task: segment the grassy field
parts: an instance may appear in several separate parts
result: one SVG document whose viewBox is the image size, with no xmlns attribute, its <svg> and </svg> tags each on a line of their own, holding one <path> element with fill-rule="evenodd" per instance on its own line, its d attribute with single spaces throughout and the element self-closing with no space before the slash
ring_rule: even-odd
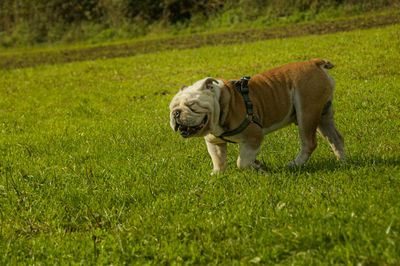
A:
<svg viewBox="0 0 400 266">
<path fill-rule="evenodd" d="M 240 29 L 227 31 L 223 29 L 217 32 L 198 34 L 191 34 L 172 36 L 160 36 L 157 38 L 151 37 L 120 42 L 112 42 L 93 45 L 78 43 L 69 46 L 41 47 L 36 47 L 28 50 L 24 48 L 13 48 L 0 51 L 0 69 L 8 69 L 34 66 L 48 64 L 57 64 L 78 61 L 133 56 L 139 54 L 149 53 L 177 49 L 191 49 L 205 46 L 226 45 L 240 43 L 261 41 L 270 39 L 317 35 L 386 26 L 396 24 L 400 24 L 400 11 L 392 11 L 390 12 L 376 13 L 365 14 L 346 18 L 340 17 L 334 20 L 314 21 L 303 23 L 266 27 L 268 28 L 260 28 Z"/>
<path fill-rule="evenodd" d="M 0 71 L 0 264 L 83 264 L 204 263 L 325 264 L 400 264 L 400 101 L 400 25 L 324 35 L 156 52 L 123 58 L 105 59 Z M 295 61 L 307 60 L 316 57 L 328 58 L 336 67 L 330 71 L 337 84 L 334 102 L 338 129 L 344 135 L 348 161 L 344 164 L 337 163 L 327 143 L 320 138 L 318 147 L 305 167 L 294 170 L 285 167 L 296 155 L 300 147 L 297 127 L 293 125 L 266 136 L 259 157 L 269 168 L 264 172 L 236 169 L 237 145 L 229 144 L 228 168 L 225 174 L 210 176 L 212 164 L 202 139 L 182 139 L 169 128 L 168 105 L 174 93 L 181 87 L 206 76 L 232 78 L 255 74 L 268 68 Z"/>
</svg>

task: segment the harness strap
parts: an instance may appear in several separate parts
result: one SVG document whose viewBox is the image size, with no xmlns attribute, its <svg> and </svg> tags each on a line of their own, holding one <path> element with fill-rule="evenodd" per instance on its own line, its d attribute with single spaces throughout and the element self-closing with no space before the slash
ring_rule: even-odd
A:
<svg viewBox="0 0 400 266">
<path fill-rule="evenodd" d="M 236 135 L 240 133 L 245 130 L 250 123 L 254 123 L 263 128 L 263 127 L 259 119 L 254 115 L 253 110 L 253 104 L 250 99 L 248 93 L 249 95 L 249 91 L 248 82 L 250 79 L 250 77 L 242 77 L 240 81 L 231 81 L 232 84 L 238 89 L 242 96 L 243 96 L 246 107 L 246 117 L 244 121 L 235 129 L 224 133 L 217 137 L 227 142 L 233 143 L 237 143 L 223 138 L 226 137 Z"/>
</svg>

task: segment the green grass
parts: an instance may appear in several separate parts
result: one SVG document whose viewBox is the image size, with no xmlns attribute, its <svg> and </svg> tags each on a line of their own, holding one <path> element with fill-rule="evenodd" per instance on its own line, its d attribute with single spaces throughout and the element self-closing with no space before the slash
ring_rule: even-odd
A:
<svg viewBox="0 0 400 266">
<path fill-rule="evenodd" d="M 158 52 L 123 58 L 88 61 L 12 70 L 0 70 L 0 264 L 83 264 L 204 263 L 327 264 L 400 264 L 400 71 L 400 25 L 377 29 L 240 44 Z M 316 57 L 328 58 L 336 67 L 330 72 L 337 82 L 334 102 L 338 129 L 344 135 L 348 161 L 344 164 L 337 163 L 326 142 L 319 138 L 319 145 L 306 166 L 293 171 L 284 166 L 295 157 L 300 147 L 297 126 L 291 126 L 266 136 L 259 157 L 269 167 L 266 172 L 235 169 L 239 146 L 229 144 L 228 168 L 225 174 L 210 176 L 212 164 L 202 139 L 182 139 L 169 128 L 168 105 L 174 93 L 181 87 L 206 76 L 233 78 L 255 74 L 268 68 L 295 61 L 307 60 Z"/>
<path fill-rule="evenodd" d="M 258 29 L 235 31 L 231 31 L 208 34 L 197 34 L 167 38 L 160 37 L 157 39 L 138 40 L 93 46 L 81 46 L 58 48 L 19 50 L 0 53 L 0 69 L 5 69 L 29 67 L 46 64 L 58 64 L 77 61 L 81 61 L 131 56 L 140 54 L 157 52 L 176 49 L 192 49 L 206 46 L 221 45 L 225 45 L 248 42 L 253 42 L 271 39 L 306 36 L 311 34 L 318 35 L 338 32 L 351 31 L 400 24 L 400 12 L 392 12 L 383 14 L 376 13 L 372 15 L 327 21 L 294 24 L 285 26 L 270 27 L 262 29 Z"/>
</svg>

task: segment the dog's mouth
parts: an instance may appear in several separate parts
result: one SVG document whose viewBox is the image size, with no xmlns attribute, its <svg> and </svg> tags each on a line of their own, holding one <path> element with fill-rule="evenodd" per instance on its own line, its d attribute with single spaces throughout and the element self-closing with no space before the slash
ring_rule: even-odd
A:
<svg viewBox="0 0 400 266">
<path fill-rule="evenodd" d="M 199 132 L 202 128 L 203 129 L 206 124 L 208 119 L 206 115 L 200 124 L 196 126 L 188 126 L 181 124 L 180 124 L 177 122 L 176 121 L 175 127 L 175 131 L 180 130 L 180 135 L 185 138 L 191 137 L 192 136 Z"/>
</svg>

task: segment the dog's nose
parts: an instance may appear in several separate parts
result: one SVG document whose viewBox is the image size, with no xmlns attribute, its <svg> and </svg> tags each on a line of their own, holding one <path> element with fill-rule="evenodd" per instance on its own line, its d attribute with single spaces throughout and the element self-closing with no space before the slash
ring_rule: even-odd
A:
<svg viewBox="0 0 400 266">
<path fill-rule="evenodd" d="M 173 113 L 173 117 L 175 118 L 179 118 L 181 113 L 181 110 L 177 109 L 179 110 L 175 110 Z"/>
</svg>

